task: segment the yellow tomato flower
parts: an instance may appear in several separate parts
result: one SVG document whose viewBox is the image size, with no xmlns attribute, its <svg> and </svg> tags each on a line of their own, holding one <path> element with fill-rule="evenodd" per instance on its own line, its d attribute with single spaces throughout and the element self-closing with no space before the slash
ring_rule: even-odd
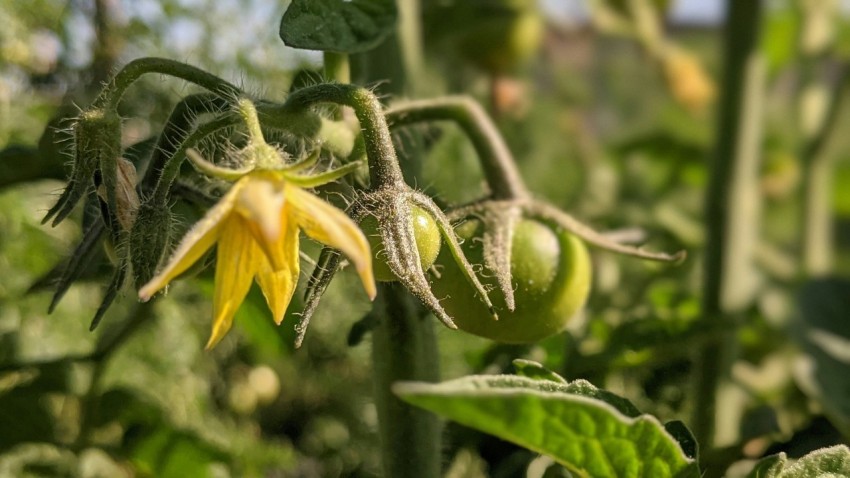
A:
<svg viewBox="0 0 850 478">
<path fill-rule="evenodd" d="M 293 294 L 299 275 L 299 231 L 303 230 L 309 237 L 341 251 L 352 261 L 371 300 L 376 294 L 369 244 L 362 232 L 345 213 L 290 181 L 280 171 L 256 169 L 239 178 L 228 192 L 186 235 L 162 271 L 140 289 L 139 298 L 146 301 L 202 257 L 205 252 L 218 242 L 214 299 L 214 322 L 207 349 L 216 345 L 231 327 L 234 315 L 247 294 L 254 278 L 259 284 L 276 323 L 280 324 Z"/>
</svg>

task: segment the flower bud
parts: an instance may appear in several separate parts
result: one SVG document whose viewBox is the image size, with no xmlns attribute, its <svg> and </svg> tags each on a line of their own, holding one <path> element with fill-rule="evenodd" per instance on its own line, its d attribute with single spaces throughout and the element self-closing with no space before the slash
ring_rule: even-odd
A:
<svg viewBox="0 0 850 478">
<path fill-rule="evenodd" d="M 140 200 L 136 189 L 137 179 L 135 166 L 130 162 L 122 158 L 118 158 L 117 162 L 115 190 L 114 193 L 115 205 L 114 214 L 121 228 L 125 231 L 129 231 L 134 223 Z M 105 184 L 101 184 L 98 188 L 97 193 L 101 200 L 108 203 L 108 193 Z"/>
<path fill-rule="evenodd" d="M 149 201 L 141 204 L 130 232 L 129 242 L 130 246 L 130 257 L 134 278 L 134 282 L 138 288 L 150 281 L 154 276 L 160 261 L 170 244 L 170 236 L 172 221 L 171 213 L 168 207 Z"/>
<path fill-rule="evenodd" d="M 677 102 L 683 106 L 693 114 L 701 114 L 713 102 L 715 95 L 715 86 L 712 80 L 708 75 L 700 62 L 692 55 L 686 52 L 677 50 L 672 50 L 662 58 L 665 77 L 673 96 Z"/>
<path fill-rule="evenodd" d="M 67 186 L 56 203 L 48 212 L 42 222 L 51 220 L 54 227 L 67 217 L 94 181 L 96 173 L 100 172 L 101 181 L 104 186 L 108 204 L 111 212 L 115 210 L 118 160 L 121 156 L 121 119 L 115 112 L 101 109 L 93 109 L 82 113 L 73 125 L 74 141 L 74 159 L 73 170 Z"/>
</svg>

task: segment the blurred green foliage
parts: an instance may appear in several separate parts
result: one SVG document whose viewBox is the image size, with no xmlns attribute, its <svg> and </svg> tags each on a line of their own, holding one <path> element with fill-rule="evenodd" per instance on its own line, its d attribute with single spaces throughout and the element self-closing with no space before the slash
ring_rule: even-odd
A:
<svg viewBox="0 0 850 478">
<path fill-rule="evenodd" d="M 78 104 L 86 104 L 98 90 L 97 36 L 92 23 L 97 8 L 108 8 L 109 25 L 124 41 L 124 49 L 107 70 L 140 55 L 181 58 L 282 98 L 297 67 L 317 68 L 317 58 L 285 48 L 276 35 L 283 8 L 278 2 L 112 2 L 10 1 L 0 8 L 0 137 L 0 398 L 0 476 L 300 476 L 376 476 L 380 467 L 367 335 L 357 345 L 347 345 L 348 331 L 369 311 L 348 272 L 331 285 L 302 350 L 293 350 L 295 302 L 282 328 L 272 326 L 258 290 L 253 291 L 236 319 L 236 331 L 211 353 L 201 351 L 210 316 L 211 278 L 179 284 L 153 306 L 139 304 L 127 290 L 94 335 L 87 330 L 109 268 L 94 266 L 84 282 L 73 286 L 54 313 L 47 316 L 48 292 L 28 289 L 71 252 L 82 232 L 71 221 L 52 229 L 38 224 L 58 190 L 65 155 L 52 139 Z M 655 250 L 688 249 L 690 261 L 674 268 L 595 253 L 595 284 L 587 309 L 565 333 L 532 346 L 505 346 L 438 327 L 443 377 L 510 371 L 513 358 L 531 358 L 571 380 L 581 378 L 624 396 L 662 421 L 685 418 L 692 404 L 688 391 L 694 346 L 728 325 L 699 321 L 701 253 L 704 242 L 702 209 L 716 124 L 712 109 L 697 115 L 675 101 L 657 64 L 647 58 L 635 42 L 583 23 L 549 26 L 538 54 L 503 86 L 512 101 L 496 103 L 488 78 L 471 65 L 429 50 L 427 73 L 445 92 L 470 94 L 492 106 L 531 191 L 603 229 L 637 225 Z M 784 449 L 792 456 L 850 439 L 850 393 L 847 385 L 850 247 L 850 137 L 834 134 L 825 152 L 834 162 L 829 202 L 835 227 L 832 279 L 806 277 L 800 267 L 803 208 L 799 84 L 806 66 L 799 47 L 800 10 L 794 1 L 773 1 L 766 14 L 762 48 L 769 65 L 760 192 L 764 205 L 754 276 L 750 278 L 737 343 L 740 358 L 731 370 L 738 390 L 727 405 L 741 412 L 737 435 L 711 458 L 722 467 Z M 479 196 L 481 180 L 470 145 L 453 127 L 409 129 L 401 135 L 427 144 L 421 187 L 445 203 L 463 202 Z M 444 452 L 446 476 L 566 476 L 531 452 L 452 424 Z M 131 90 L 123 104 L 127 146 L 153 135 L 186 88 L 176 82 L 147 79 Z M 672 24 L 668 36 L 695 53 L 711 78 L 718 78 L 719 27 Z M 834 16 L 834 46 L 816 60 L 815 77 L 828 84 L 848 62 L 850 20 Z M 41 177 L 26 170 L 30 161 L 45 162 Z M 850 120 L 846 107 L 836 121 L 839 132 Z M 317 257 L 317 245 L 304 241 L 306 255 Z"/>
</svg>

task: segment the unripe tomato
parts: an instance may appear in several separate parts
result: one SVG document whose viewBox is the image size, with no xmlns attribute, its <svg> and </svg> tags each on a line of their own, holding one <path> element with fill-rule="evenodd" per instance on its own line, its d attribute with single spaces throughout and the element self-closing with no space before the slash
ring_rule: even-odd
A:
<svg viewBox="0 0 850 478">
<path fill-rule="evenodd" d="M 459 49 L 466 59 L 490 73 L 499 74 L 509 73 L 530 59 L 538 50 L 542 40 L 544 28 L 543 19 L 535 3 L 523 2 L 516 5 L 510 5 L 511 2 L 501 2 L 505 4 L 500 6 L 499 2 L 493 5 L 486 3 L 482 6 L 463 5 L 462 10 L 468 10 L 471 19 L 458 34 Z"/>
<path fill-rule="evenodd" d="M 531 343 L 562 331 L 567 323 L 585 303 L 589 293 L 591 278 L 591 265 L 588 251 L 581 240 L 567 231 L 556 231 L 536 220 L 523 219 L 515 226 L 511 254 L 511 272 L 516 304 L 514 312 L 508 309 L 493 277 L 480 277 L 483 283 L 492 287 L 491 297 L 499 316 L 498 322 L 494 319 L 469 285 L 447 251 L 439 255 L 437 262 L 442 276 L 431 285 L 435 295 L 441 298 L 441 304 L 460 329 L 476 335 L 507 343 Z M 480 239 L 484 228 L 480 221 L 471 219 L 456 227 L 456 234 L 465 240 L 462 246 L 467 257 L 473 263 L 483 264 L 483 248 Z"/>
<path fill-rule="evenodd" d="M 441 236 L 438 226 L 432 217 L 418 206 L 411 206 L 410 218 L 413 226 L 414 234 L 422 268 L 426 270 L 432 266 L 440 252 L 441 244 Z M 392 271 L 387 263 L 382 242 L 377 220 L 374 216 L 368 215 L 361 221 L 360 226 L 369 241 L 373 254 L 373 273 L 377 281 L 386 282 L 396 281 L 397 277 Z"/>
</svg>

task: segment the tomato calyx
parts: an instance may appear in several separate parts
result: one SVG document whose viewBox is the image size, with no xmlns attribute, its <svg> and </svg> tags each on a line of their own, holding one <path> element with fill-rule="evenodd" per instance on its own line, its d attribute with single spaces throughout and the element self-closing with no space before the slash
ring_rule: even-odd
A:
<svg viewBox="0 0 850 478">
<path fill-rule="evenodd" d="M 651 260 L 667 262 L 680 262 L 685 256 L 684 250 L 674 254 L 648 251 L 616 241 L 586 225 L 559 209 L 543 201 L 528 198 L 488 199 L 449 211 L 447 215 L 453 224 L 458 225 L 472 218 L 483 223 L 482 240 L 484 274 L 495 278 L 506 307 L 510 312 L 516 309 L 515 292 L 512 269 L 512 256 L 515 227 L 523 220 L 528 219 L 549 225 L 552 229 L 567 231 L 583 241 L 596 247 L 620 254 Z"/>
<path fill-rule="evenodd" d="M 503 296 L 507 308 L 512 311 L 515 309 L 514 288 L 512 283 L 511 266 L 511 259 L 514 230 L 522 215 L 522 208 L 518 201 L 501 201 L 487 200 L 473 206 L 450 211 L 448 215 L 453 224 L 459 224 L 470 219 L 479 219 L 483 224 L 483 265 L 487 272 L 493 276 Z"/>
<path fill-rule="evenodd" d="M 376 220 L 383 250 L 381 259 L 385 260 L 391 271 L 405 287 L 421 300 L 447 327 L 456 328 L 452 319 L 445 311 L 431 289 L 430 283 L 423 267 L 413 222 L 414 208 L 430 217 L 436 225 L 442 239 L 454 257 L 455 261 L 464 272 L 470 284 L 480 295 L 488 309 L 492 310 L 493 306 L 483 286 L 474 273 L 472 266 L 461 252 L 460 245 L 449 220 L 431 198 L 406 186 L 403 190 L 392 188 L 384 188 L 366 193 L 359 202 L 354 214 L 355 219 L 360 219 L 367 214 L 373 216 Z"/>
<path fill-rule="evenodd" d="M 463 252 L 455 232 L 448 218 L 431 198 L 404 185 L 400 187 L 384 187 L 365 192 L 352 207 L 349 213 L 356 222 L 361 223 L 367 218 L 376 224 L 375 238 L 380 244 L 379 255 L 374 259 L 385 262 L 392 274 L 448 327 L 453 329 L 457 328 L 452 318 L 444 309 L 432 291 L 430 281 L 426 273 L 417 241 L 417 230 L 414 226 L 414 213 L 427 215 L 436 225 L 439 237 L 431 239 L 442 240 L 466 279 L 495 319 L 495 310 L 486 291 Z M 296 327 L 297 332 L 296 346 L 300 345 L 304 333 L 317 303 L 340 264 L 339 254 L 327 248 L 322 253 L 307 286 L 305 297 L 305 306 L 300 323 Z"/>
<path fill-rule="evenodd" d="M 440 231 L 436 223 L 430 215 L 416 205 L 409 205 L 410 213 L 407 217 L 409 218 L 413 228 L 413 233 L 421 267 L 423 271 L 429 270 L 438 256 L 442 243 Z M 376 215 L 368 212 L 359 225 L 370 243 L 373 255 L 373 270 L 376 281 L 381 282 L 395 282 L 399 280 L 398 275 L 392 270 L 388 261 L 388 255 L 384 245 L 384 239 Z"/>
</svg>

